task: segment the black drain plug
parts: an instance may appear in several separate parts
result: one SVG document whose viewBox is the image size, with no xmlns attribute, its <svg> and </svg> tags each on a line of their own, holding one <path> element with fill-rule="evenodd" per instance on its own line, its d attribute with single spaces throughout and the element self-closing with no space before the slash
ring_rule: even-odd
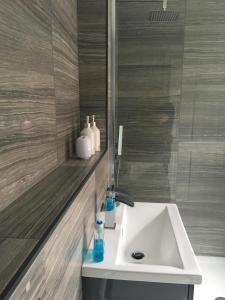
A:
<svg viewBox="0 0 225 300">
<path fill-rule="evenodd" d="M 131 254 L 132 258 L 137 259 L 135 260 L 140 260 L 144 258 L 144 256 L 145 256 L 143 252 L 137 251 L 136 251 Z"/>
</svg>

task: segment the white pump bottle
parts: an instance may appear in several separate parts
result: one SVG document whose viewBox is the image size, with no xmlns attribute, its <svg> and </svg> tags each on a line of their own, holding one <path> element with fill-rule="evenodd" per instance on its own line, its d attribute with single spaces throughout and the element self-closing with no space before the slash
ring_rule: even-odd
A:
<svg viewBox="0 0 225 300">
<path fill-rule="evenodd" d="M 92 129 L 94 133 L 95 143 L 95 151 L 100 151 L 100 131 L 98 127 L 96 126 L 95 117 L 96 116 L 92 115 L 92 119 L 91 128 Z"/>
<path fill-rule="evenodd" d="M 89 118 L 89 116 L 87 116 L 86 119 L 86 123 L 84 124 L 84 128 L 81 132 L 80 135 L 83 136 L 88 136 L 91 142 L 91 151 L 92 155 L 95 154 L 95 135 L 93 130 L 90 125 Z"/>
</svg>

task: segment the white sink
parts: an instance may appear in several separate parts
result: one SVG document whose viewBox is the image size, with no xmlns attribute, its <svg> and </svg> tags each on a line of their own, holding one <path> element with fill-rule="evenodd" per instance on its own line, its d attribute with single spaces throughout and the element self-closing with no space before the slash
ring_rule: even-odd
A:
<svg viewBox="0 0 225 300">
<path fill-rule="evenodd" d="M 202 280 L 202 276 L 196 258 L 189 241 L 176 205 L 174 204 L 142 203 L 136 202 L 133 208 L 121 204 L 117 209 L 117 225 L 115 229 L 105 229 L 105 257 L 103 262 L 99 263 L 95 263 L 91 261 L 85 261 L 82 270 L 83 277 L 89 277 L 113 279 L 152 282 L 187 284 L 200 284 Z M 132 257 L 132 252 L 142 252 L 144 255 L 143 259 L 137 260 Z"/>
<path fill-rule="evenodd" d="M 117 264 L 121 264 L 128 265 L 138 263 L 138 268 L 142 265 L 151 265 L 168 266 L 183 269 L 183 265 L 170 218 L 168 207 L 161 204 L 147 205 L 144 203 L 137 203 L 135 209 L 125 208 L 123 228 L 123 234 L 120 239 L 117 257 Z M 138 261 L 132 258 L 131 254 L 138 251 L 144 253 L 144 258 Z M 142 217 L 137 219 L 137 215 Z"/>
</svg>

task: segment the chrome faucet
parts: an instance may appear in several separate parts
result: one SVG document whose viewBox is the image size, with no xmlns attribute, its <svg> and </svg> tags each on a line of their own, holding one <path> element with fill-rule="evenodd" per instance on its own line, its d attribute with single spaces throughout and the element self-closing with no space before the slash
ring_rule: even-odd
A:
<svg viewBox="0 0 225 300">
<path fill-rule="evenodd" d="M 116 202 L 119 202 L 127 205 L 131 207 L 134 207 L 134 202 L 131 200 L 129 195 L 123 192 L 120 192 L 116 191 L 116 199 L 115 197 Z"/>
<path fill-rule="evenodd" d="M 115 194 L 115 201 L 121 203 L 125 204 L 131 207 L 134 207 L 134 202 L 131 197 L 128 193 L 121 190 L 117 189 L 114 188 L 114 185 L 112 185 L 111 189 Z"/>
<path fill-rule="evenodd" d="M 114 185 L 112 185 L 112 187 L 107 189 L 108 194 L 107 201 L 107 205 L 106 202 L 103 204 L 101 210 L 104 211 L 105 211 L 105 228 L 110 229 L 115 229 L 116 225 L 116 217 L 115 210 L 117 206 L 121 203 L 123 203 L 131 207 L 134 207 L 134 203 L 130 198 L 128 194 L 119 190 L 116 190 L 114 189 Z M 111 200 L 113 204 L 114 204 L 113 198 L 115 201 L 115 205 L 112 205 L 112 208 L 111 205 Z"/>
</svg>

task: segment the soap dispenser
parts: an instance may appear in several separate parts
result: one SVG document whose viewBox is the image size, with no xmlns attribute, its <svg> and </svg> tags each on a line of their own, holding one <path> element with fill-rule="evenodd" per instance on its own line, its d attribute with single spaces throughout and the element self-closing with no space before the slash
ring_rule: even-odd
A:
<svg viewBox="0 0 225 300">
<path fill-rule="evenodd" d="M 81 131 L 80 136 L 88 136 L 90 138 L 91 144 L 91 151 L 92 155 L 95 154 L 95 139 L 94 132 L 91 128 L 89 120 L 89 116 L 86 116 L 86 123 L 84 125 L 84 129 Z"/>
<path fill-rule="evenodd" d="M 96 222 L 95 226 L 94 239 L 94 248 L 93 257 L 95 262 L 100 262 L 104 260 L 104 226 L 103 221 L 98 219 Z"/>
<path fill-rule="evenodd" d="M 115 214 L 115 199 L 113 197 L 113 193 L 110 188 L 108 188 L 105 202 L 105 228 L 115 228 L 116 223 L 115 220 L 116 215 Z"/>
<path fill-rule="evenodd" d="M 95 117 L 96 116 L 92 115 L 92 119 L 91 128 L 92 129 L 94 133 L 95 143 L 95 151 L 100 151 L 100 131 L 98 127 L 96 126 Z"/>
</svg>

